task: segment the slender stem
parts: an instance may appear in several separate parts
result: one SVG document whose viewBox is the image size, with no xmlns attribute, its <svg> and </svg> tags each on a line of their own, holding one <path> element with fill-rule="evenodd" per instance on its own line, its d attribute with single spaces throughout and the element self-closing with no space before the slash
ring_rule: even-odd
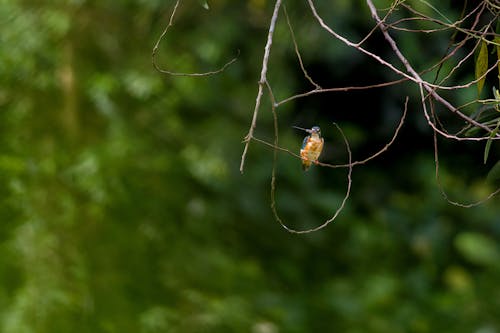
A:
<svg viewBox="0 0 500 333">
<path fill-rule="evenodd" d="M 273 36 L 278 16 L 279 11 L 281 4 L 282 0 L 277 0 L 274 9 L 269 28 L 266 45 L 265 46 L 263 59 L 260 79 L 258 83 L 258 91 L 251 124 L 248 133 L 244 139 L 245 145 L 242 155 L 240 167 L 240 172 L 243 173 L 246 156 L 250 142 L 253 137 L 253 134 L 256 127 L 257 118 L 260 107 L 261 100 L 263 93 L 263 88 L 267 81 L 267 74 L 270 52 L 273 40 Z"/>
</svg>

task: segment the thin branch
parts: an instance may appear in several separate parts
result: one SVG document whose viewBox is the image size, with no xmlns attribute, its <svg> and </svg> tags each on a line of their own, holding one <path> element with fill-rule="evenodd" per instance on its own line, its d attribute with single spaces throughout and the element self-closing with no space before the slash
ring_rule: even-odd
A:
<svg viewBox="0 0 500 333">
<path fill-rule="evenodd" d="M 274 9 L 270 24 L 262 63 L 262 67 L 260 79 L 258 83 L 258 91 L 251 124 L 249 130 L 249 131 L 244 140 L 245 144 L 241 159 L 240 172 L 243 173 L 246 156 L 250 142 L 253 137 L 253 134 L 256 127 L 257 118 L 260 107 L 261 100 L 263 93 L 263 87 L 267 80 L 267 67 L 269 59 L 270 52 L 273 40 L 273 36 L 278 15 L 281 4 L 281 0 L 277 0 Z"/>
<path fill-rule="evenodd" d="M 407 95 L 405 102 L 404 110 L 403 114 L 391 140 L 381 149 L 367 158 L 363 160 L 353 162 L 351 165 L 341 165 L 339 166 L 344 166 L 346 167 L 360 165 L 364 164 L 369 161 L 379 156 L 388 150 L 390 146 L 394 143 L 398 135 L 400 130 L 404 124 L 407 113 L 407 109 L 409 98 Z"/>
<path fill-rule="evenodd" d="M 275 105 L 278 106 L 284 104 L 296 99 L 312 95 L 321 93 L 334 92 L 345 92 L 353 90 L 364 90 L 372 88 L 378 88 L 390 86 L 398 84 L 409 80 L 405 78 L 396 80 L 382 83 L 368 85 L 364 86 L 359 86 L 339 87 L 329 88 L 315 89 L 307 92 L 294 95 L 280 101 Z"/>
<path fill-rule="evenodd" d="M 449 72 L 449 73 L 440 80 L 439 85 L 443 85 L 445 81 L 449 79 L 453 74 L 453 73 L 461 67 L 463 63 L 472 56 L 473 56 L 474 52 L 479 44 L 478 42 L 473 49 L 467 54 L 463 57 L 460 60 Z M 470 37 L 468 36 L 460 43 L 458 44 L 456 48 L 445 57 L 442 58 L 446 60 L 450 57 L 460 49 Z M 439 63 L 441 70 L 442 64 L 445 62 L 441 61 Z M 436 81 L 437 79 L 437 74 L 435 79 Z"/>
<path fill-rule="evenodd" d="M 306 78 L 317 90 L 322 89 L 320 85 L 319 85 L 308 75 L 307 71 L 304 66 L 296 40 L 295 36 L 286 8 L 286 6 L 284 6 L 284 11 L 288 27 L 289 27 L 290 32 L 294 46 L 295 52 L 299 61 L 300 66 L 304 75 Z"/>
<path fill-rule="evenodd" d="M 360 46 L 379 28 L 378 24 L 376 25 L 375 25 L 363 39 L 357 43 L 355 44 L 359 46 Z M 385 22 L 386 20 L 392 13 L 397 7 L 399 5 L 399 1 L 394 1 L 384 17 L 383 21 Z"/>
</svg>

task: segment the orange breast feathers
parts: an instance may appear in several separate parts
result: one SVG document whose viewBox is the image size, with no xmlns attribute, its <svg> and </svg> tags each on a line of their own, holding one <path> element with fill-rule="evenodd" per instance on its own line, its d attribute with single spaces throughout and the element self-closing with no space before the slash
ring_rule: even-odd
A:
<svg viewBox="0 0 500 333">
<path fill-rule="evenodd" d="M 309 168 L 312 162 L 316 162 L 321 154 L 323 148 L 324 140 L 323 138 L 313 136 L 309 138 L 309 139 L 305 145 L 300 151 L 301 159 L 302 157 L 302 162 L 304 169 Z"/>
</svg>

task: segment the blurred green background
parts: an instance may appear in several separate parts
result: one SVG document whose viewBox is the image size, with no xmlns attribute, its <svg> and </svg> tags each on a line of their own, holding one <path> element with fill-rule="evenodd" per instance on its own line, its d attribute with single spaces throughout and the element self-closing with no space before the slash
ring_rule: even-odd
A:
<svg viewBox="0 0 500 333">
<path fill-rule="evenodd" d="M 62 0 L 42 1 L 0 0 L 0 331 L 7 333 L 100 332 L 241 332 L 264 333 L 293 332 L 500 332 L 500 209 L 496 198 L 476 208 L 462 209 L 444 201 L 435 182 L 432 135 L 422 116 L 417 87 L 407 83 L 386 88 L 316 95 L 293 101 L 279 108 L 280 145 L 297 152 L 304 135 L 290 126 L 321 125 L 326 142 L 323 162 L 345 163 L 348 159 L 340 136 L 330 122 L 335 121 L 343 128 L 352 145 L 354 160 L 363 158 L 381 148 L 390 139 L 402 113 L 405 96 L 411 96 L 408 119 L 396 144 L 378 160 L 354 169 L 352 194 L 345 209 L 335 222 L 322 231 L 307 235 L 290 235 L 274 221 L 270 207 L 270 180 L 273 151 L 252 141 L 243 176 L 239 171 L 240 157 L 253 110 L 267 30 L 273 4 L 270 0 L 211 0 L 208 12 L 196 1 L 185 1 L 159 50 L 159 64 L 174 71 L 199 72 L 215 69 L 241 51 L 237 62 L 220 75 L 202 78 L 168 77 L 153 70 L 150 51 L 168 21 L 174 1 L 154 0 Z M 308 72 L 324 87 L 370 84 L 391 80 L 397 77 L 364 56 L 333 39 L 318 27 L 303 1 L 285 1 Z M 334 213 L 346 191 L 346 170 L 314 167 L 304 174 L 297 159 L 279 153 L 277 203 L 286 224 L 297 229 L 317 226 Z M 442 181 L 451 198 L 466 202 L 480 199 L 495 188 L 483 180 L 490 165 L 482 165 L 484 145 L 440 141 Z M 278 100 L 311 89 L 299 68 L 287 26 L 281 11 L 271 57 L 269 79 Z M 317 3 L 318 10 L 337 31 L 357 41 L 373 27 L 365 2 L 343 0 Z M 430 35 L 394 33 L 404 51 L 420 71 L 444 55 L 451 32 Z M 259 118 L 256 137 L 273 140 L 272 114 L 266 97 Z M 365 45 L 399 65 L 377 33 Z M 475 94 L 475 86 L 462 92 L 447 92 L 445 96 L 458 105 Z M 453 2 L 437 2 L 441 11 L 457 19 Z M 472 60 L 457 77 L 470 80 L 474 73 Z M 489 161 L 499 160 L 498 145 L 493 144 Z"/>
</svg>

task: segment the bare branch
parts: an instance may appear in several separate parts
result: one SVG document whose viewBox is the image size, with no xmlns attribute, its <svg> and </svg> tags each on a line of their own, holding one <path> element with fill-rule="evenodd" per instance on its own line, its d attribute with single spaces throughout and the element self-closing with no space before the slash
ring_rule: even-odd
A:
<svg viewBox="0 0 500 333">
<path fill-rule="evenodd" d="M 312 95 L 321 93 L 334 92 L 345 92 L 353 90 L 364 90 L 374 88 L 378 88 L 390 86 L 398 84 L 408 80 L 404 78 L 398 80 L 370 85 L 362 86 L 339 87 L 329 88 L 315 89 L 307 92 L 294 95 L 287 98 L 279 102 L 277 102 L 276 107 L 289 102 L 296 99 Z"/>
<path fill-rule="evenodd" d="M 284 6 L 284 11 L 288 27 L 289 27 L 290 32 L 294 46 L 295 50 L 295 52 L 299 61 L 300 66 L 304 75 L 309 82 L 318 90 L 322 87 L 318 85 L 308 74 L 304 66 L 296 40 L 295 36 L 286 8 L 286 6 Z"/>
<path fill-rule="evenodd" d="M 263 93 L 263 87 L 267 81 L 267 67 L 269 59 L 270 52 L 273 40 L 273 36 L 278 15 L 281 4 L 281 0 L 277 0 L 274 9 L 270 24 L 269 29 L 267 40 L 264 52 L 260 79 L 258 83 L 258 91 L 251 124 L 249 130 L 248 134 L 246 135 L 244 140 L 245 144 L 241 159 L 240 172 L 243 173 L 246 156 L 248 149 L 250 141 L 253 137 L 253 133 L 256 127 L 257 118 L 260 107 L 261 100 Z"/>
</svg>

